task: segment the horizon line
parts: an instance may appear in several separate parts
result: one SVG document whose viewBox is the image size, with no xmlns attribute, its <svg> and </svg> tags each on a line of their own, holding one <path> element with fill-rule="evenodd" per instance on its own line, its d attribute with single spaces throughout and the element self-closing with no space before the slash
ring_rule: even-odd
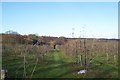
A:
<svg viewBox="0 0 120 80">
<path fill-rule="evenodd" d="M 120 39 L 120 38 L 113 38 L 101 37 L 71 37 L 61 36 L 57 36 L 45 35 L 37 35 L 35 36 L 42 37 L 55 37 L 60 38 L 58 37 L 70 38 L 74 38 L 79 39 L 80 38 L 85 39 L 86 38 L 99 39 Z M 23 35 L 21 36 L 27 35 L 27 36 L 31 34 L 16 34 L 19 35 Z M 0 33 L 1 34 L 8 34 L 6 33 Z M 15 33 L 14 35 L 16 35 Z M 35 35 L 34 33 L 33 35 Z"/>
</svg>

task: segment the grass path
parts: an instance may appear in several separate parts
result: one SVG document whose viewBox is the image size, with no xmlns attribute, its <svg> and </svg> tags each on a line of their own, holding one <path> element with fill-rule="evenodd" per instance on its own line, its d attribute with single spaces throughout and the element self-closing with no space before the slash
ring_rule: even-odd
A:
<svg viewBox="0 0 120 80">
<path fill-rule="evenodd" d="M 36 68 L 33 74 L 33 78 L 55 78 L 74 77 L 72 74 L 70 66 L 71 64 L 71 60 L 72 62 L 71 58 L 70 58 L 66 56 L 60 52 L 56 50 L 54 50 L 48 54 L 47 55 L 44 59 L 45 60 L 41 63 L 38 63 L 36 66 Z M 4 56 L 3 58 L 3 62 L 4 62 L 2 66 L 4 66 L 2 67 L 8 69 L 8 77 L 13 78 L 22 78 L 23 76 L 24 68 L 23 61 L 23 57 L 15 56 L 17 57 L 11 56 Z M 35 57 L 33 59 L 30 57 L 29 56 L 31 55 L 27 56 L 26 57 L 26 62 L 27 60 L 26 67 L 26 77 L 28 77 L 28 79 L 31 75 L 35 65 L 36 64 Z"/>
<path fill-rule="evenodd" d="M 36 68 L 36 72 L 37 71 L 43 71 L 38 74 L 40 75 L 35 74 L 37 75 L 34 75 L 34 77 L 43 77 L 50 78 L 48 77 L 52 78 L 56 78 L 61 77 L 59 78 L 66 77 L 67 74 L 68 76 L 71 75 L 70 70 L 70 65 L 69 67 L 70 63 L 66 62 L 69 61 L 68 58 L 61 53 L 57 51 L 55 51 L 51 53 L 46 57 L 48 58 L 46 58 L 48 63 L 44 65 L 46 67 L 43 68 L 42 66 L 41 69 L 39 64 L 38 69 L 38 70 Z"/>
<path fill-rule="evenodd" d="M 45 56 L 44 61 L 40 62 L 37 64 L 32 77 L 35 78 L 82 78 L 83 76 L 81 74 L 77 74 L 77 70 L 78 71 L 82 69 L 83 68 L 79 66 L 81 65 L 73 64 L 73 59 L 72 59 L 66 55 L 62 53 L 57 50 L 54 50 L 52 51 Z M 23 78 L 24 67 L 23 62 L 23 57 L 18 56 L 14 57 L 16 56 L 3 56 L 2 59 L 2 67 L 8 69 L 8 77 L 13 78 Z M 97 62 L 95 59 L 91 65 L 89 72 L 87 73 L 85 77 L 87 78 L 92 77 L 92 78 L 97 77 L 117 77 L 117 71 L 118 71 L 114 65 L 109 64 L 111 65 L 104 64 L 100 66 L 97 65 L 99 60 Z M 31 75 L 36 63 L 36 58 L 31 55 L 29 53 L 27 57 L 26 55 L 26 62 L 27 60 L 26 67 L 26 74 L 27 78 L 30 78 Z"/>
</svg>

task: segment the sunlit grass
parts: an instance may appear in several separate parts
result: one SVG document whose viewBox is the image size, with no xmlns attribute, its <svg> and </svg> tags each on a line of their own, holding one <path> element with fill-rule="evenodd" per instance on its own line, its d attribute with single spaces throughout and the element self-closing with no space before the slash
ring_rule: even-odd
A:
<svg viewBox="0 0 120 80">
<path fill-rule="evenodd" d="M 64 54 L 57 50 L 53 50 L 45 56 L 43 62 L 38 62 L 38 63 L 34 72 L 32 78 L 83 78 L 83 76 L 82 74 L 78 74 L 76 73 L 80 70 L 85 68 L 83 67 L 82 67 L 78 64 L 74 64 L 73 60 L 74 59 Z M 95 57 L 91 63 L 88 68 L 88 71 L 84 77 L 87 78 L 97 78 L 101 77 L 106 78 L 110 78 L 108 77 L 114 78 L 118 77 L 117 71 L 118 73 L 118 67 L 116 65 L 112 64 L 106 64 L 106 56 L 98 57 L 102 55 L 97 55 L 99 56 Z M 21 56 L 15 56 L 17 57 L 10 55 L 12 56 L 5 56 L 5 54 L 2 58 L 3 62 L 2 60 L 3 64 L 2 63 L 3 68 L 4 68 L 8 69 L 8 77 L 11 78 L 23 78 L 23 74 L 24 68 L 23 62 L 24 62 L 22 54 Z M 33 54 L 27 54 L 26 57 L 26 78 L 30 78 L 32 71 L 35 65 L 36 59 L 35 55 Z"/>
</svg>

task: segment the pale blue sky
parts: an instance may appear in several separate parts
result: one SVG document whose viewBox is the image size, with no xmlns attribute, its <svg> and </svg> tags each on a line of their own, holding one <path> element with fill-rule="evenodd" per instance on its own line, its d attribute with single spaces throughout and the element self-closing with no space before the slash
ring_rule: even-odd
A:
<svg viewBox="0 0 120 80">
<path fill-rule="evenodd" d="M 81 37 L 83 34 L 83 25 L 84 27 L 84 33 L 85 37 L 96 37 L 117 38 L 118 36 L 118 3 L 116 2 L 70 2 L 47 2 L 43 3 L 43 2 L 19 2 L 20 3 L 15 2 L 12 2 L 8 3 L 2 3 L 2 32 L 4 32 L 10 30 L 16 31 L 21 34 L 32 34 L 36 33 L 41 36 L 60 36 L 71 37 L 72 29 L 73 28 L 75 28 L 74 32 L 74 36 L 79 38 L 80 34 L 80 30 L 81 31 Z"/>
</svg>

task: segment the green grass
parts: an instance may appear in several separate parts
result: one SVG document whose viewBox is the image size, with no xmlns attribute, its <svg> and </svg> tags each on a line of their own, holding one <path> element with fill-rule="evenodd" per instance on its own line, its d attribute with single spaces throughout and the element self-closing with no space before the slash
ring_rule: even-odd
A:
<svg viewBox="0 0 120 80">
<path fill-rule="evenodd" d="M 42 62 L 38 62 L 38 63 L 32 77 L 35 78 L 83 78 L 83 75 L 82 74 L 78 74 L 76 73 L 80 70 L 85 68 L 82 67 L 78 64 L 74 64 L 74 60 L 73 58 L 66 55 L 62 53 L 57 50 L 53 50 L 45 56 L 43 61 Z M 97 78 L 101 77 L 103 78 L 107 78 L 111 77 L 112 78 L 117 77 L 117 73 L 118 69 L 114 64 L 107 64 L 102 62 L 105 61 L 106 58 L 104 57 L 103 56 L 101 61 L 101 58 L 98 57 L 93 60 L 93 61 L 90 65 L 88 69 L 88 73 L 84 76 L 86 78 Z M 8 69 L 8 77 L 11 78 L 22 78 L 23 76 L 24 69 L 23 60 L 23 56 L 3 56 L 2 59 L 2 67 Z M 26 77 L 29 78 L 31 77 L 31 74 L 34 67 L 36 63 L 36 59 L 34 55 L 35 54 L 27 54 L 26 59 Z M 101 65 L 99 65 L 99 63 L 104 63 Z"/>
<path fill-rule="evenodd" d="M 55 50 L 55 51 L 50 52 L 45 58 L 43 63 L 38 63 L 34 73 L 33 76 L 35 78 L 41 78 L 39 77 L 44 78 L 44 77 L 48 78 L 50 77 L 52 78 L 61 77 L 63 76 L 64 78 L 64 74 L 65 74 L 70 71 L 69 66 L 70 62 L 69 61 L 70 57 L 69 59 L 66 57 L 61 53 Z M 23 57 L 17 56 L 18 57 L 10 56 L 3 56 L 3 68 L 9 69 L 8 70 L 8 77 L 23 77 Z M 26 66 L 27 77 L 30 77 L 34 66 L 35 66 L 35 59 L 33 59 L 30 57 L 34 55 L 29 56 L 31 55 L 28 55 L 26 58 L 27 61 Z"/>
</svg>

